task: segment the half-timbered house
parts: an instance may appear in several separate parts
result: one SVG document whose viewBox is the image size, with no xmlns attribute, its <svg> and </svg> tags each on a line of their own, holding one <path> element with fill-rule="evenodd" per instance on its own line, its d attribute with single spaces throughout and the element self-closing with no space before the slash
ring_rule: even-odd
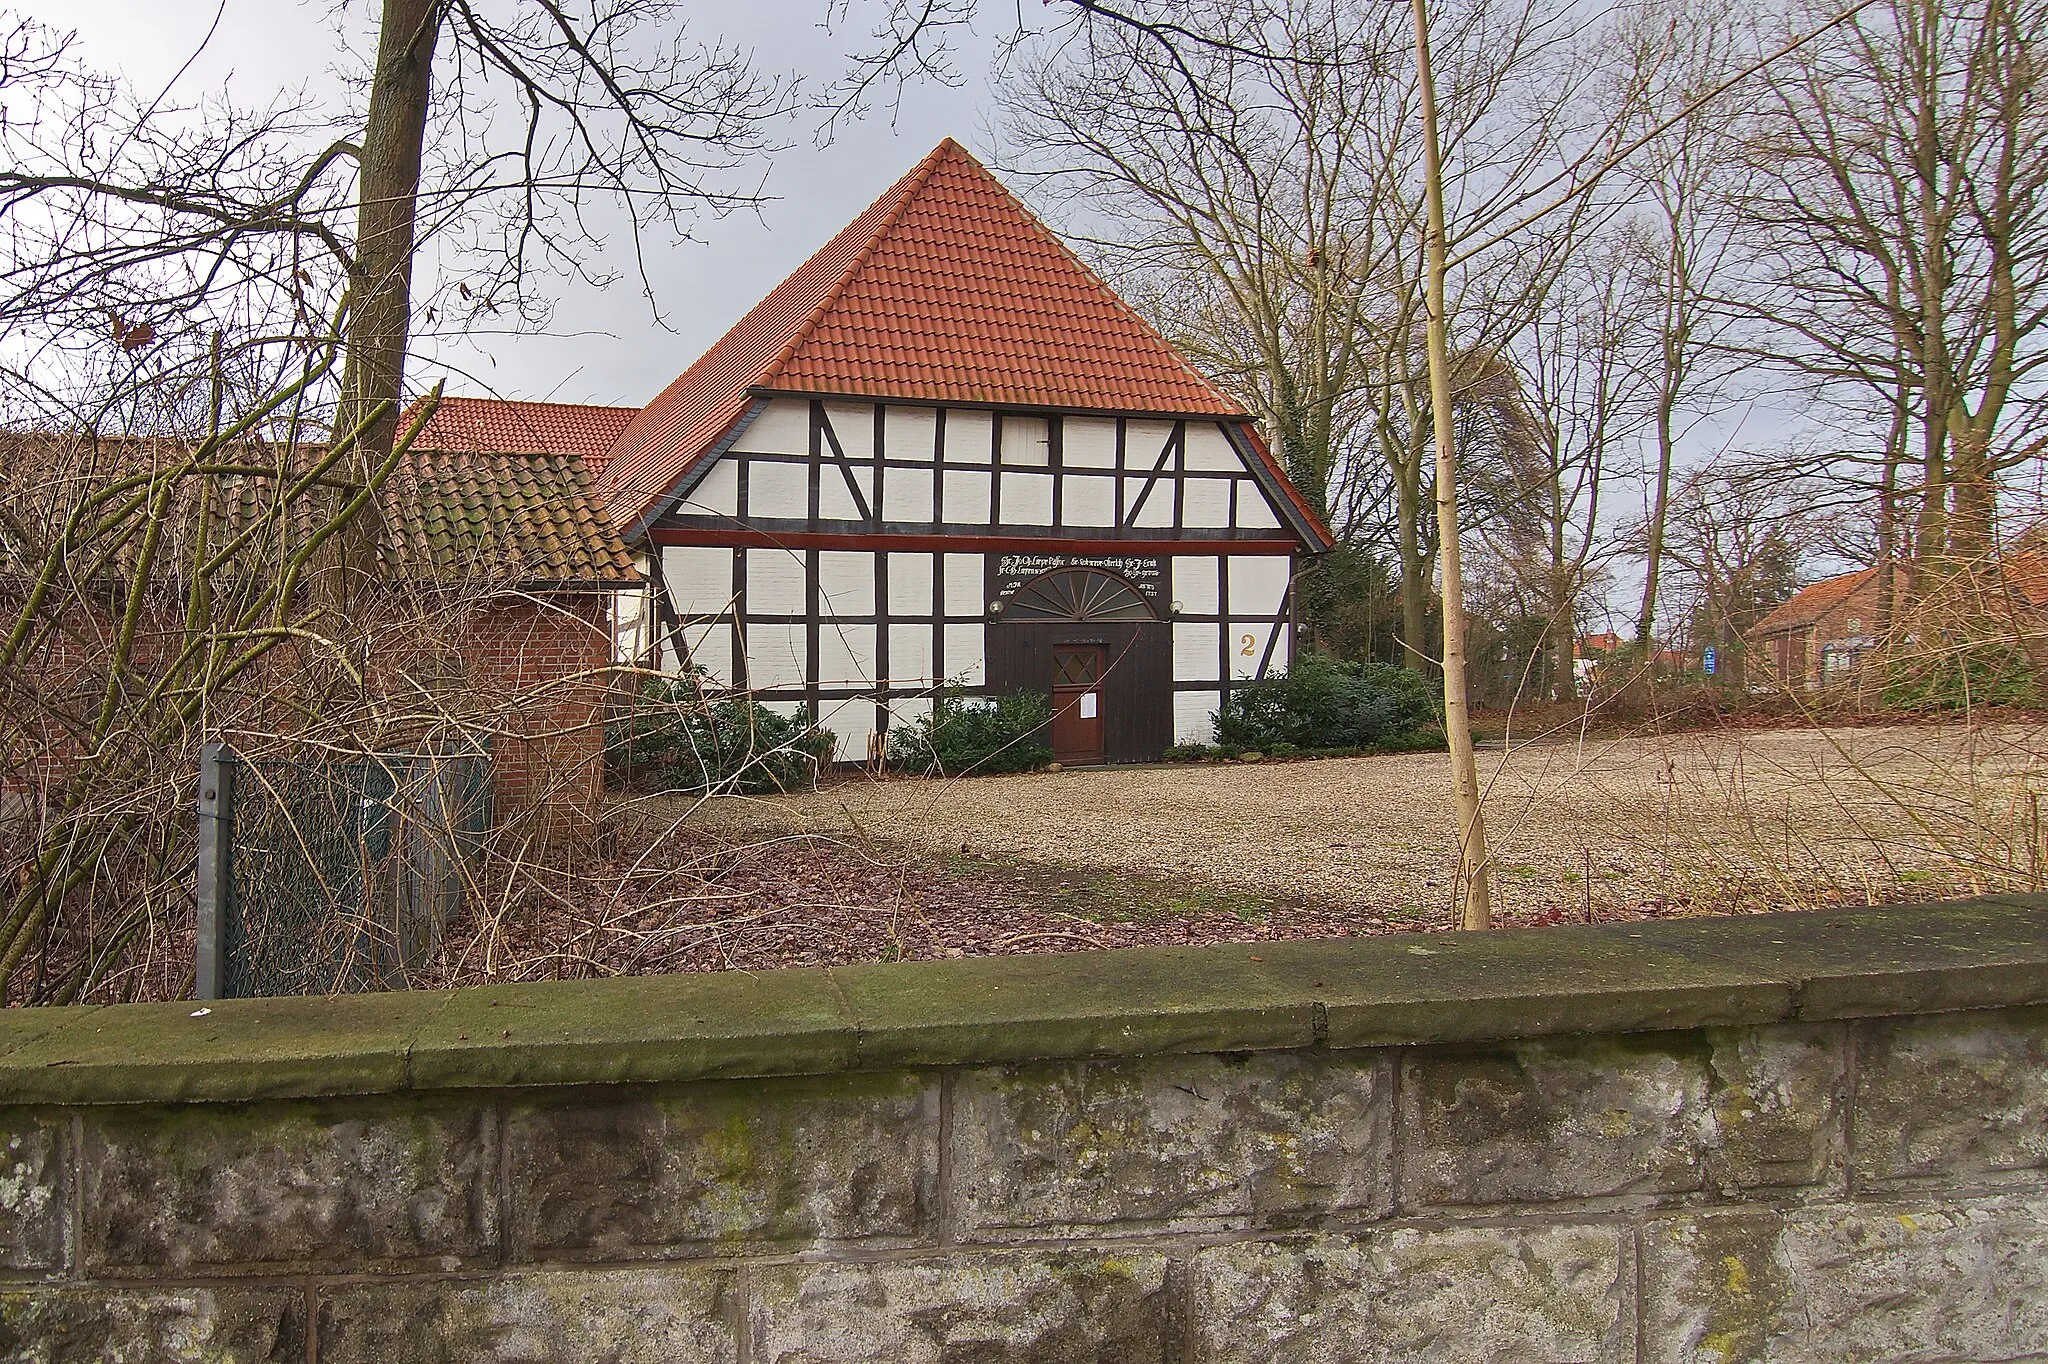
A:
<svg viewBox="0 0 2048 1364">
<path fill-rule="evenodd" d="M 989 695 L 1030 689 L 1054 698 L 1054 751 L 1064 763 L 1152 760 L 1173 743 L 1207 740 L 1214 711 L 1232 687 L 1287 665 L 1294 647 L 1293 572 L 1331 541 L 1281 472 L 1242 408 L 1205 379 L 961 147 L 949 139 L 769 295 L 629 423 L 609 451 L 598 488 L 626 539 L 651 556 L 668 666 L 692 665 L 787 712 L 805 711 L 838 735 L 842 761 L 871 757 L 888 729 L 924 712 L 936 687 L 949 682 Z"/>
</svg>

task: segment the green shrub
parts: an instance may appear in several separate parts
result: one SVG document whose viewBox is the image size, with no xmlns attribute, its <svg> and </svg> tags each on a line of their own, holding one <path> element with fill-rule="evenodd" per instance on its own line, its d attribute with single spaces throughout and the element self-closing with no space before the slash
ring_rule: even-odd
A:
<svg viewBox="0 0 2048 1364">
<path fill-rule="evenodd" d="M 888 754 L 890 765 L 916 774 L 941 776 L 1019 772 L 1042 767 L 1053 759 L 1045 738 L 1051 717 L 1049 698 L 1039 694 L 1023 692 L 997 698 L 969 697 L 958 686 L 948 686 L 935 697 L 931 712 L 912 725 L 889 733 Z"/>
<path fill-rule="evenodd" d="M 2028 706 L 2037 703 L 2040 693 L 2035 669 L 2017 642 L 2002 638 L 1945 647 L 1938 646 L 1893 661 L 1888 668 L 1882 699 L 1887 708 L 1922 711 L 1958 711 L 1977 706 L 1998 705 Z"/>
<path fill-rule="evenodd" d="M 837 739 L 827 730 L 780 714 L 746 696 L 704 702 L 700 675 L 648 681 L 633 707 L 606 726 L 606 760 L 615 780 L 644 779 L 663 789 L 696 792 L 712 791 L 757 794 L 792 791 L 815 785 L 820 768 L 833 759 Z"/>
<path fill-rule="evenodd" d="M 1310 652 L 1298 659 L 1290 672 L 1236 688 L 1214 718 L 1220 746 L 1273 754 L 1335 749 L 1411 749 L 1441 746 L 1441 739 L 1434 733 L 1435 704 L 1429 680 L 1415 671 L 1388 664 L 1349 662 Z"/>
</svg>

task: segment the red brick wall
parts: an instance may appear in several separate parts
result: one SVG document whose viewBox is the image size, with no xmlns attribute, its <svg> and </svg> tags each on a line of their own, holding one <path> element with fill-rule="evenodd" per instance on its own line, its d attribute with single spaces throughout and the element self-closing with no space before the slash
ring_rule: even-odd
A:
<svg viewBox="0 0 2048 1364">
<path fill-rule="evenodd" d="M 610 596 L 598 592 L 547 597 L 508 597 L 474 608 L 457 646 L 474 706 L 493 735 L 495 813 L 501 823 L 540 814 L 545 826 L 575 827 L 595 818 L 603 801 L 603 723 L 606 711 L 606 681 L 602 671 L 611 659 Z M 42 690 L 66 692 L 67 709 L 88 714 L 105 685 L 105 656 L 116 621 L 91 610 L 67 613 L 63 630 L 20 665 Z M 0 739 L 11 749 L 0 775 L 12 810 L 34 793 L 59 785 L 76 755 L 76 740 L 40 716 L 24 716 L 28 730 L 0 724 Z M 137 661 L 145 674 L 177 622 L 164 621 L 144 626 Z M 277 667 L 292 667 L 289 649 L 272 656 Z"/>
<path fill-rule="evenodd" d="M 464 635 L 462 650 L 470 685 L 493 713 L 494 798 L 500 822 L 538 812 L 546 824 L 579 823 L 596 818 L 604 793 L 603 726 L 606 710 L 606 680 L 602 671 L 610 661 L 610 598 L 603 594 L 506 599 L 477 608 Z"/>
</svg>

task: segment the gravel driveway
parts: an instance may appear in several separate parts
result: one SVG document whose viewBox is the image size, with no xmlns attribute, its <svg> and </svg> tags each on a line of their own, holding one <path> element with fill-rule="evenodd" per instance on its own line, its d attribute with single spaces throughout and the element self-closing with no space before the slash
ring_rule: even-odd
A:
<svg viewBox="0 0 2048 1364">
<path fill-rule="evenodd" d="M 1599 912 L 1753 909 L 1938 896 L 2040 884 L 2033 772 L 2048 773 L 2043 730 L 2019 724 L 1977 729 L 1954 725 L 1714 732 L 1581 743 L 1545 742 L 1481 754 L 1488 825 L 1504 917 L 1527 922 L 1577 916 L 1588 902 Z M 1423 754 L 1308 762 L 1097 769 L 948 781 L 846 779 L 795 798 L 719 801 L 701 813 L 721 832 L 825 833 L 925 852 L 974 852 L 1074 868 L 1107 870 L 1414 917 L 1449 912 L 1454 841 L 1447 758 Z"/>
</svg>

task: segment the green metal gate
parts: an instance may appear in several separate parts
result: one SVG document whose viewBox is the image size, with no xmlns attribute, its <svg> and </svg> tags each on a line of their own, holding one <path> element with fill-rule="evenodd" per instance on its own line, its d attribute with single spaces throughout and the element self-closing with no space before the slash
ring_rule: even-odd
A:
<svg viewBox="0 0 2048 1364">
<path fill-rule="evenodd" d="M 203 998 L 320 994 L 401 986 L 433 956 L 446 923 L 459 912 L 489 822 L 490 758 L 481 748 L 372 755 L 358 759 L 245 759 L 216 743 L 201 748 L 196 995 Z"/>
</svg>

